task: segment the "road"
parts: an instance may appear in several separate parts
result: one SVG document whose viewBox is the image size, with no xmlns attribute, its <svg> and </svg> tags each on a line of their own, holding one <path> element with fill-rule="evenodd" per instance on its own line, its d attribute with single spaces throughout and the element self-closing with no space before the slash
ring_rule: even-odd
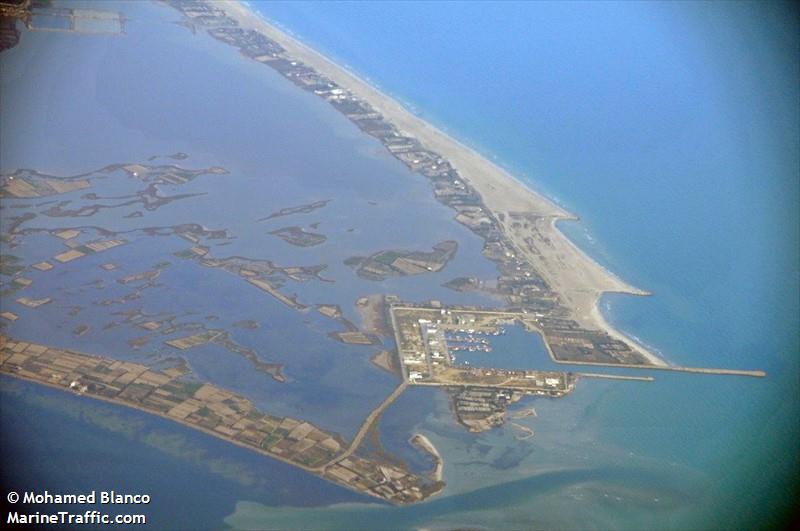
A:
<svg viewBox="0 0 800 531">
<path fill-rule="evenodd" d="M 404 380 L 398 386 L 380 405 L 369 414 L 362 424 L 346 451 L 325 464 L 318 467 L 314 470 L 322 470 L 334 464 L 347 458 L 356 451 L 373 425 L 381 415 L 403 392 L 409 386 L 408 382 Z"/>
</svg>

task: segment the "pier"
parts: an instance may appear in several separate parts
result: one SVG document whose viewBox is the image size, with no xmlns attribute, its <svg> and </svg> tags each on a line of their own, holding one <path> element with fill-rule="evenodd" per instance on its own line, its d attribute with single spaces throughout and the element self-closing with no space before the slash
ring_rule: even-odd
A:
<svg viewBox="0 0 800 531">
<path fill-rule="evenodd" d="M 579 373 L 575 373 L 580 377 L 592 378 L 605 379 L 622 380 L 635 381 L 642 381 L 651 382 L 655 380 L 655 378 L 651 376 L 633 376 L 613 374 L 595 373 L 586 373 L 583 372 Z"/>
<path fill-rule="evenodd" d="M 556 363 L 570 365 L 583 365 L 607 367 L 631 369 L 668 371 L 693 373 L 698 374 L 753 377 L 762 378 L 767 376 L 766 372 L 762 370 L 749 370 L 737 369 L 715 368 L 707 368 L 676 366 L 671 366 L 627 364 L 610 364 L 589 362 L 565 361 L 561 361 L 556 359 L 551 356 L 552 361 Z M 585 373 L 584 375 L 592 374 L 595 378 L 601 376 L 595 373 Z M 627 379 L 621 376 L 617 379 Z"/>
</svg>

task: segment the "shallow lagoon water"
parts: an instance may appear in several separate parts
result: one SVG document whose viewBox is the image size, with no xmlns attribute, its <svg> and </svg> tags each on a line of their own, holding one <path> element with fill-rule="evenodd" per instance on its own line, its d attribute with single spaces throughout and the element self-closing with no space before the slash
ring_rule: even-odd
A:
<svg viewBox="0 0 800 531">
<path fill-rule="evenodd" d="M 34 124 L 52 131 L 46 138 L 31 138 L 39 129 L 28 129 L 28 142 L 41 142 L 36 151 L 17 139 L 3 144 L 4 169 L 27 167 L 61 176 L 91 171 L 116 162 L 145 163 L 150 155 L 186 151 L 187 160 L 159 159 L 151 164 L 175 164 L 192 169 L 223 165 L 228 175 L 203 175 L 184 185 L 161 187 L 161 195 L 202 194 L 173 202 L 138 218 L 124 218 L 142 205 L 102 210 L 87 218 L 57 218 L 41 215 L 24 226 L 32 229 L 90 225 L 123 233 L 129 244 L 43 273 L 33 271 L 31 295 L 59 290 L 63 297 L 34 311 L 22 308 L 23 318 L 7 327 L 11 335 L 35 340 L 48 325 L 60 327 L 52 337 L 66 347 L 128 359 L 148 360 L 178 354 L 159 343 L 181 334 L 155 338 L 136 352 L 127 343 L 145 332 L 125 324 L 103 331 L 113 312 L 139 309 L 148 314 L 165 312 L 181 316 L 178 323 L 202 322 L 205 326 L 230 329 L 234 340 L 255 350 L 262 360 L 283 363 L 289 382 L 279 385 L 267 375 L 249 370 L 247 361 L 211 345 L 186 353 L 186 360 L 197 376 L 246 394 L 267 411 L 307 419 L 347 437 L 396 384 L 368 362 L 375 348 L 342 345 L 326 336 L 341 327 L 312 311 L 296 314 L 227 272 L 205 268 L 172 255 L 188 245 L 176 237 L 148 237 L 141 228 L 199 222 L 211 229 L 227 229 L 233 238 L 224 242 L 208 241 L 213 257 L 241 256 L 271 260 L 282 266 L 327 264 L 321 276 L 334 282 L 288 283 L 284 290 L 306 304 L 339 304 L 348 318 L 358 323 L 354 302 L 360 296 L 383 291 L 411 301 L 450 295 L 464 303 L 488 300 L 473 294 L 456 294 L 440 285 L 461 274 L 493 275 L 495 268 L 480 255 L 482 241 L 452 221 L 453 212 L 433 200 L 428 181 L 409 171 L 317 98 L 287 86 L 287 82 L 269 68 L 258 68 L 206 35 L 193 36 L 171 23 L 176 13 L 163 7 L 126 5 L 133 15 L 127 36 L 100 49 L 94 36 L 28 33 L 25 44 L 2 57 L 11 100 L 4 118 L 10 124 L 22 119 L 14 100 L 36 83 L 68 87 L 45 102 L 25 102 L 24 106 L 49 111 L 32 117 Z M 342 262 L 349 257 L 390 249 L 427 250 L 446 238 L 462 242 L 454 260 L 441 273 L 422 279 L 392 279 L 379 283 L 360 279 Z M 158 278 L 159 287 L 143 291 L 141 299 L 98 308 L 97 299 L 118 297 L 131 290 L 116 284 L 116 278 L 148 269 L 164 259 L 173 263 Z M 282 226 L 317 224 L 328 240 L 314 248 L 294 247 L 267 233 Z M 58 238 L 36 234 L 14 250 L 31 263 L 50 257 L 63 246 Z M 92 191 L 103 197 L 121 197 L 145 186 L 119 173 L 97 179 Z M 330 199 L 328 206 L 313 212 L 257 221 L 285 207 Z M 254 319 L 263 325 L 255 331 L 231 329 L 234 321 Z M 221 76 L 236 88 L 236 99 L 219 91 L 216 82 Z M 86 308 L 73 319 L 64 315 L 67 296 L 71 305 Z M 97 266 L 110 261 L 125 264 L 115 273 L 102 272 Z M 105 279 L 105 291 L 79 287 L 96 278 Z M 70 332 L 84 322 L 92 327 L 78 339 Z M 83 190 L 63 197 L 79 203 Z M 143 50 L 160 59 L 142 61 Z M 177 88 L 185 84 L 195 87 L 191 92 Z M 118 204 L 123 200 L 107 199 L 102 204 Z M 8 200 L 9 204 L 32 203 L 26 200 Z M 35 70 L 36 75 L 23 76 L 24 70 Z"/>
<path fill-rule="evenodd" d="M 2 436 L 0 440 L 4 454 L 17 457 L 4 463 L 3 485 L 9 488 L 39 490 L 45 484 L 51 492 L 71 493 L 114 490 L 126 493 L 150 494 L 150 505 L 126 506 L 125 511 L 146 514 L 150 526 L 159 529 L 194 529 L 210 527 L 219 528 L 222 518 L 233 509 L 238 498 L 301 506 L 322 503 L 363 501 L 363 497 L 306 474 L 297 476 L 294 467 L 268 459 L 215 438 L 145 413 L 104 403 L 3 376 L 0 385 Z M 82 513 L 87 508 L 80 506 L 74 508 Z M 58 438 L 53 440 L 52 433 L 58 433 Z"/>
</svg>

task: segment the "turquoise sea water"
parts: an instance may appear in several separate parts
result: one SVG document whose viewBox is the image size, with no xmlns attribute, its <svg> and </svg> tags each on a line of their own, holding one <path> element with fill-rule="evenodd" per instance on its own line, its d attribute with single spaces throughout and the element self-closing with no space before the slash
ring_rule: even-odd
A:
<svg viewBox="0 0 800 531">
<path fill-rule="evenodd" d="M 607 439 L 660 460 L 688 463 L 706 475 L 708 504 L 690 515 L 654 516 L 651 526 L 723 525 L 760 522 L 791 501 L 797 469 L 798 343 L 798 123 L 798 12 L 781 3 L 379 3 L 255 3 L 255 9 L 407 104 L 413 110 L 507 168 L 581 217 L 581 222 L 562 224 L 562 230 L 603 264 L 629 282 L 655 294 L 649 298 L 607 295 L 601 304 L 609 321 L 662 353 L 670 361 L 687 365 L 762 368 L 770 374 L 764 382 L 665 375 L 645 392 L 620 385 L 610 388 L 585 411 L 599 429 L 598 442 Z M 595 523 L 637 527 L 636 516 L 605 521 L 599 509 Z M 564 512 L 552 522 L 568 527 L 576 523 Z"/>
<path fill-rule="evenodd" d="M 277 504 L 307 504 L 330 503 L 332 497 L 344 502 L 361 500 L 360 496 L 318 479 L 296 475 L 294 467 L 269 459 L 168 421 L 137 411 L 111 405 L 3 376 L 0 380 L 0 399 L 3 405 L 3 414 L 0 418 L 0 446 L 5 454 L 16 459 L 4 459 L 3 486 L 21 492 L 28 490 L 41 491 L 44 484 L 51 493 L 71 493 L 108 492 L 149 494 L 152 502 L 146 505 L 97 507 L 105 512 L 146 514 L 149 527 L 159 529 L 197 529 L 212 526 L 232 510 L 238 499 L 270 499 Z M 77 505 L 75 509 L 82 514 L 87 508 Z"/>
<path fill-rule="evenodd" d="M 430 463 L 406 443 L 411 433 L 424 432 L 445 457 L 446 491 L 424 505 L 390 508 L 161 419 L 24 384 L 2 385 L 4 454 L 28 454 L 30 466 L 17 466 L 3 480 L 94 488 L 108 475 L 124 490 L 151 490 L 155 521 L 214 527 L 330 528 L 685 528 L 742 526 L 779 520 L 796 491 L 798 390 L 798 50 L 796 17 L 780 4 L 507 3 L 477 4 L 308 4 L 256 3 L 258 10 L 350 67 L 582 217 L 561 227 L 573 240 L 625 280 L 654 293 L 652 297 L 605 296 L 602 305 L 608 319 L 678 364 L 766 369 L 770 376 L 761 380 L 658 373 L 653 384 L 585 381 L 563 400 L 526 400 L 517 407 L 535 406 L 539 416 L 517 420 L 537 433 L 530 441 L 519 441 L 512 426 L 474 436 L 455 423 L 443 392 L 412 388 L 387 410 L 381 422 L 381 443 L 420 470 Z M 440 278 L 361 285 L 338 259 L 375 249 L 375 237 L 387 245 L 418 244 L 415 229 L 392 222 L 393 181 L 434 220 L 452 215 L 432 202 L 426 182 L 412 177 L 320 100 L 300 93 L 269 70 L 243 61 L 235 51 L 172 24 L 174 11 L 151 3 L 124 3 L 129 35 L 101 46 L 90 37 L 25 33 L 21 46 L 3 54 L 4 121 L 30 125 L 3 141 L 3 169 L 29 166 L 61 175 L 179 150 L 190 153 L 189 167 L 222 164 L 254 193 L 235 196 L 236 187 L 202 181 L 194 185 L 211 195 L 152 213 L 147 224 L 195 221 L 211 201 L 236 202 L 241 215 L 218 222 L 241 237 L 227 248 L 232 252 L 257 252 L 280 261 L 311 263 L 308 253 L 256 234 L 249 221 L 283 206 L 303 203 L 310 188 L 338 198 L 318 214 L 333 244 L 320 251 L 337 253 L 329 271 L 337 284 L 297 286 L 301 298 L 322 293 L 351 313 L 354 297 L 380 288 L 417 300 L 434 293 L 447 301 L 460 299 L 438 285 L 478 264 L 479 242 L 468 240 Z M 309 376 L 283 388 L 249 370 L 241 360 L 199 350 L 190 364 L 200 376 L 253 395 L 259 404 L 348 434 L 394 382 L 368 364 L 368 352 L 314 341 L 328 331 L 318 320 L 286 313 L 276 304 L 245 291 L 224 319 L 265 318 L 262 330 L 236 333 L 244 344 L 265 345 L 264 356 L 287 360 L 287 375 Z M 51 340 L 75 348 L 133 358 L 122 330 L 76 340 L 54 304 L 43 307 L 39 326 L 57 321 Z M 191 269 L 166 270 L 164 282 L 185 294 L 199 284 L 219 301 L 235 291 L 233 279 Z M 381 202 L 386 216 L 351 238 L 339 233 L 370 198 Z M 152 265 L 173 244 L 134 241 L 131 272 Z M 339 396 L 338 408 L 310 399 L 315 378 L 338 385 L 363 374 Z M 25 257 L 50 256 L 54 243 L 43 236 L 30 241 Z M 39 337 L 31 311 L 12 330 L 24 337 Z M 123 230 L 137 224 L 109 213 L 92 221 Z M 157 308 L 174 295 L 167 291 L 147 294 L 146 303 Z M 204 307 L 201 295 L 174 300 L 179 308 Z M 43 424 L 60 434 L 58 448 L 41 433 Z M 97 453 L 104 457 L 96 467 L 74 465 Z M 320 156 L 298 158 L 312 141 Z M 303 345 L 304 356 L 293 360 L 289 346 Z M 49 281 L 40 274 L 33 289 L 47 290 Z M 49 226 L 74 220 L 36 220 Z"/>
</svg>

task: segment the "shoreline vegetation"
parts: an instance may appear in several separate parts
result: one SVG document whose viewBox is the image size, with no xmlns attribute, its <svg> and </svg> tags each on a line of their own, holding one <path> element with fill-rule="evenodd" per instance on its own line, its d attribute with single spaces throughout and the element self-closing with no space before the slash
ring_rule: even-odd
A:
<svg viewBox="0 0 800 531">
<path fill-rule="evenodd" d="M 575 322 L 581 329 L 602 333 L 606 342 L 617 343 L 611 351 L 618 351 L 620 343 L 630 351 L 625 360 L 616 358 L 612 352 L 607 360 L 610 364 L 625 363 L 646 366 L 669 366 L 666 362 L 642 345 L 610 325 L 599 311 L 599 299 L 603 294 L 612 292 L 643 296 L 651 294 L 627 284 L 585 254 L 556 227 L 557 221 L 579 219 L 547 198 L 537 193 L 507 172 L 473 150 L 416 116 L 399 102 L 267 21 L 242 1 L 214 3 L 214 8 L 221 11 L 243 31 L 252 30 L 279 45 L 270 56 L 252 56 L 242 49 L 242 53 L 275 68 L 298 84 L 291 73 L 284 70 L 284 62 L 311 70 L 337 87 L 328 91 L 313 91 L 329 101 L 354 122 L 358 120 L 336 105 L 341 96 L 352 95 L 356 101 L 369 106 L 367 120 L 379 121 L 396 129 L 398 141 L 409 141 L 434 157 L 434 169 L 446 168 L 465 183 L 454 180 L 455 185 L 478 197 L 471 206 L 499 232 L 505 246 L 506 257 L 524 261 L 541 279 L 546 291 L 557 298 L 559 317 Z M 355 123 L 363 130 L 379 138 L 391 153 L 413 170 L 421 168 L 425 161 L 403 157 L 405 153 L 363 123 Z M 467 209 L 458 209 L 457 220 L 480 234 L 479 228 L 464 218 Z M 216 38 L 236 45 L 236 40 L 212 29 L 210 33 Z M 558 361 L 577 361 L 566 356 L 556 356 Z M 183 9 L 191 24 L 192 14 Z"/>
</svg>

